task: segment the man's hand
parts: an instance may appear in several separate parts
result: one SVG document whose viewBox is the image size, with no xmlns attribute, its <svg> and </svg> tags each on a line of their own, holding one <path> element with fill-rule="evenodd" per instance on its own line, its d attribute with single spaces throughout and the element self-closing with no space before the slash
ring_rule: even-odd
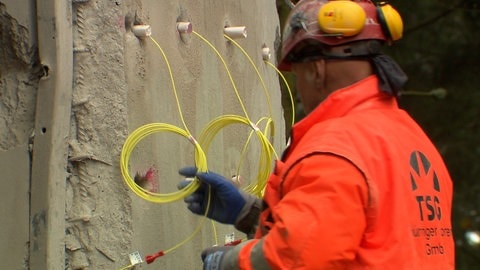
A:
<svg viewBox="0 0 480 270">
<path fill-rule="evenodd" d="M 209 205 L 207 216 L 208 217 L 224 224 L 234 224 L 239 214 L 246 202 L 246 200 L 242 194 L 232 182 L 224 177 L 213 172 L 197 172 L 196 167 L 186 167 L 179 170 L 179 174 L 191 178 L 196 176 L 201 182 L 200 187 L 192 194 L 184 199 L 187 204 L 187 208 L 195 214 L 204 215 L 207 210 L 207 205 Z M 185 180 L 179 184 L 179 189 L 183 188 L 189 184 L 189 181 Z"/>
<path fill-rule="evenodd" d="M 203 270 L 217 270 L 221 269 L 221 265 L 225 252 L 226 252 L 234 247 L 228 246 L 215 246 L 206 249 L 202 251 L 201 255 L 203 263 Z"/>
</svg>

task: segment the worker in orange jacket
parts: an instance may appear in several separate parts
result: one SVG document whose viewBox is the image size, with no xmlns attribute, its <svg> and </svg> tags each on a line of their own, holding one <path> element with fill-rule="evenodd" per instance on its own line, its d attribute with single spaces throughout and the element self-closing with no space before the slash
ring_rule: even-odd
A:
<svg viewBox="0 0 480 270">
<path fill-rule="evenodd" d="M 452 182 L 442 158 L 430 140 L 410 116 L 398 107 L 396 99 L 407 79 L 403 72 L 393 60 L 380 52 L 381 44 L 393 42 L 401 37 L 403 28 L 400 16 L 390 5 L 376 5 L 369 1 L 351 1 L 303 0 L 294 7 L 285 24 L 280 69 L 294 72 L 297 80 L 297 90 L 307 116 L 293 126 L 289 145 L 268 180 L 263 199 L 259 199 L 236 188 L 229 180 L 214 172 L 198 172 L 193 166 L 180 169 L 180 174 L 189 177 L 196 176 L 202 183 L 201 188 L 185 199 L 191 212 L 203 215 L 207 210 L 208 190 L 212 191 L 207 216 L 222 223 L 230 224 L 254 237 L 234 247 L 210 247 L 202 252 L 203 267 L 207 270 L 229 269 L 379 269 L 431 270 L 454 269 L 454 246 L 451 226 Z"/>
</svg>

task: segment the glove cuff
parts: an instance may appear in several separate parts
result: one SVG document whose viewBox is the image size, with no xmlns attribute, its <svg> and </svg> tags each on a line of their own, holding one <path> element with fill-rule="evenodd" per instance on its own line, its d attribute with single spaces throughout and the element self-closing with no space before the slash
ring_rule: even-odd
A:
<svg viewBox="0 0 480 270">
<path fill-rule="evenodd" d="M 219 265 L 220 265 L 220 269 L 239 269 L 239 254 L 244 246 L 251 243 L 252 240 L 247 240 L 235 246 L 231 249 L 230 249 L 223 254 L 222 259 Z"/>
<path fill-rule="evenodd" d="M 252 195 L 240 190 L 241 193 L 245 200 L 245 204 L 239 213 L 235 221 L 234 226 L 236 229 L 246 234 L 250 240 L 254 236 L 258 223 L 259 216 L 262 208 L 262 200 L 253 195 Z"/>
</svg>

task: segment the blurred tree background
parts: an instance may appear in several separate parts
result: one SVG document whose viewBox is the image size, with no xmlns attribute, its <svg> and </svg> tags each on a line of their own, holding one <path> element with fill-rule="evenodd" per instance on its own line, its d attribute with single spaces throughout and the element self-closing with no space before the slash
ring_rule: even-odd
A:
<svg viewBox="0 0 480 270">
<path fill-rule="evenodd" d="M 454 183 L 453 227 L 456 245 L 456 270 L 480 270 L 480 245 L 477 241 L 480 236 L 480 30 L 480 0 L 435 0 L 407 1 L 393 0 L 389 3 L 398 10 L 404 21 L 404 37 L 392 46 L 385 49 L 386 53 L 394 58 L 409 76 L 409 81 L 405 88 L 405 92 L 399 99 L 400 105 L 416 119 L 437 146 L 446 162 Z M 276 0 L 282 26 L 291 7 L 291 2 L 287 0 Z M 287 124 L 291 109 L 287 96 L 285 94 L 284 105 Z M 287 73 L 290 86 L 294 88 L 293 78 Z"/>
</svg>

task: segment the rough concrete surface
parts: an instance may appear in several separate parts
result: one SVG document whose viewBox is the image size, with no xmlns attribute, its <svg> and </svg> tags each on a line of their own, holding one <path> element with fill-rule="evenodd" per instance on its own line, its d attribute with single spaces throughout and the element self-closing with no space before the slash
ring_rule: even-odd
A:
<svg viewBox="0 0 480 270">
<path fill-rule="evenodd" d="M 230 226 L 212 223 L 190 213 L 181 199 L 171 203 L 153 203 L 140 198 L 124 183 L 119 165 L 122 147 L 129 134 L 139 127 L 149 123 L 166 123 L 188 131 L 197 138 L 212 119 L 228 114 L 248 117 L 254 123 L 266 117 L 274 122 L 274 136 L 270 138 L 279 156 L 285 140 L 278 77 L 276 71 L 262 61 L 262 46 L 268 46 L 274 55 L 279 43 L 279 26 L 275 1 L 227 1 L 88 0 L 72 1 L 73 55 L 72 107 L 65 195 L 65 228 L 58 228 L 65 236 L 65 264 L 55 269 L 119 269 L 129 265 L 129 254 L 137 250 L 144 257 L 162 250 L 169 252 L 151 264 L 141 264 L 134 269 L 201 269 L 200 253 L 203 248 L 216 244 L 223 244 L 226 235 L 234 233 L 236 238 L 245 237 Z M 0 152 L 0 162 L 11 156 L 23 164 L 19 168 L 27 170 L 28 155 L 7 153 L 28 149 L 35 121 L 35 100 L 38 81 L 43 71 L 41 67 L 42 57 L 35 54 L 35 5 L 22 6 L 15 1 L 0 2 Z M 177 183 L 182 179 L 177 172 L 180 167 L 195 164 L 194 147 L 190 139 L 168 130 L 151 133 L 139 143 L 130 156 L 130 176 L 153 169 L 158 193 L 167 194 L 176 191 Z M 240 174 L 243 179 L 255 179 L 260 168 L 261 142 L 253 134 L 248 147 L 243 149 L 252 130 L 248 125 L 235 123 L 220 129 L 205 152 L 208 168 L 227 176 Z M 22 243 L 15 245 L 17 258 L 8 259 L 10 269 L 42 269 L 42 267 L 28 264 L 28 224 L 14 229 Z M 248 37 L 236 40 L 252 59 L 258 69 L 261 79 L 241 50 L 223 36 L 224 26 L 246 26 Z M 209 41 L 223 58 L 224 63 L 210 46 L 194 33 L 180 34 L 175 27 L 178 21 L 191 21 L 194 31 Z M 132 26 L 150 24 L 153 39 L 160 45 L 161 51 L 150 38 L 139 39 L 132 32 Z M 17 220 L 23 224 L 28 216 L 29 199 L 25 198 L 18 209 L 24 213 Z M 2 177 L 2 187 L 14 184 L 14 170 L 10 170 L 7 178 Z M 9 236 L 2 225 L 0 237 L 2 242 Z M 36 192 L 24 185 L 18 193 Z M 0 198 L 2 204 L 13 204 L 12 200 Z M 15 12 L 15 8 L 25 8 L 31 12 Z M 199 223 L 204 225 L 193 235 Z M 263 120 L 258 126 L 263 130 L 265 125 Z M 22 179 L 30 173 L 21 172 Z"/>
<path fill-rule="evenodd" d="M 9 13 L 4 3 L 0 2 L 0 166 L 1 170 L 0 185 L 0 215 L 2 221 L 0 227 L 0 256 L 2 263 L 2 267 L 13 269 L 28 269 L 29 217 L 29 170 L 30 158 L 29 154 L 30 140 L 34 124 L 35 102 L 36 91 L 40 74 L 36 59 L 36 52 L 32 37 L 32 20 L 21 16 L 13 17 L 23 11 L 12 11 L 13 15 Z M 28 10 L 23 3 L 18 6 L 24 11 Z"/>
</svg>

